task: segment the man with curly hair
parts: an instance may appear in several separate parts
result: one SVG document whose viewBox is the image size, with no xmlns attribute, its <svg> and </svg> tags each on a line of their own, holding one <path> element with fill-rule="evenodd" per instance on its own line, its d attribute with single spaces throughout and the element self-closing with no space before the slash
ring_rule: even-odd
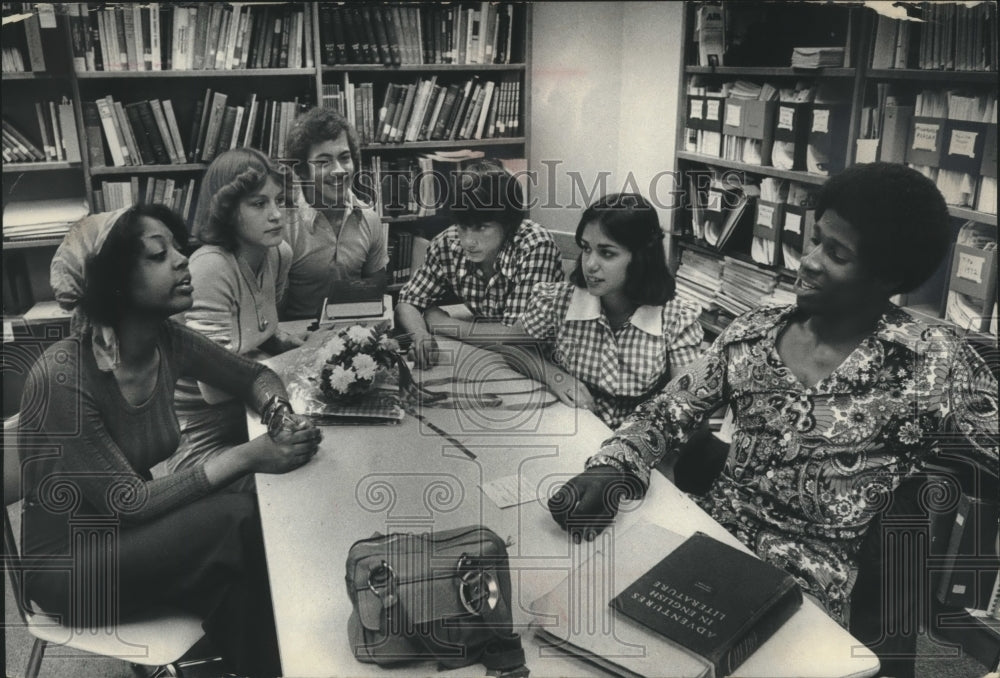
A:
<svg viewBox="0 0 1000 678">
<path fill-rule="evenodd" d="M 293 255 L 282 313 L 283 318 L 302 318 L 315 316 L 327 293 L 331 281 L 366 279 L 385 285 L 388 258 L 386 229 L 375 211 L 358 197 L 352 188 L 360 163 L 359 139 L 356 131 L 339 112 L 327 108 L 314 108 L 296 119 L 289 132 L 286 147 L 296 175 L 303 181 L 302 189 L 286 222 L 285 239 L 292 247 Z"/>
</svg>

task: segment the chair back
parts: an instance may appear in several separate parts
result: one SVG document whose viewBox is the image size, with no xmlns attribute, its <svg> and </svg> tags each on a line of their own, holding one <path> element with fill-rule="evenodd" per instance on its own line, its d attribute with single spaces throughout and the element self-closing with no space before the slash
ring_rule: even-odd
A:
<svg viewBox="0 0 1000 678">
<path fill-rule="evenodd" d="M 568 277 L 575 267 L 578 256 L 581 250 L 575 239 L 575 234 L 558 231 L 549 231 L 555 241 L 561 253 L 561 261 L 564 274 Z"/>
<path fill-rule="evenodd" d="M 10 578 L 14 597 L 21 620 L 27 624 L 27 613 L 23 597 L 22 574 L 23 567 L 21 563 L 19 543 L 16 538 L 10 518 L 10 510 L 15 510 L 22 497 L 22 483 L 21 462 L 17 438 L 19 415 L 16 414 L 4 420 L 3 444 L 4 508 L 3 512 L 4 524 L 4 539 L 3 566 Z"/>
<path fill-rule="evenodd" d="M 22 497 L 21 474 L 21 468 L 19 450 L 17 440 L 19 415 L 16 414 L 4 420 L 3 445 L 3 451 L 4 501 L 5 507 L 18 502 Z"/>
</svg>

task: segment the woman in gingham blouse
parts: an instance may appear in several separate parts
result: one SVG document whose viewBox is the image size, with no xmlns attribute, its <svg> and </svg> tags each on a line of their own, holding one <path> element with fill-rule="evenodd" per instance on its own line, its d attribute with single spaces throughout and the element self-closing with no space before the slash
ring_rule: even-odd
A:
<svg viewBox="0 0 1000 678">
<path fill-rule="evenodd" d="M 604 197 L 584 211 L 575 235 L 582 251 L 569 283 L 555 282 L 536 284 L 526 312 L 520 318 L 520 328 L 535 339 L 550 342 L 552 365 L 546 366 L 545 379 L 551 390 L 565 403 L 594 410 L 609 427 L 616 428 L 637 405 L 665 385 L 671 375 L 698 358 L 703 332 L 698 320 L 700 308 L 674 297 L 674 281 L 668 270 L 662 245 L 663 234 L 654 208 L 638 194 L 617 194 Z"/>
</svg>

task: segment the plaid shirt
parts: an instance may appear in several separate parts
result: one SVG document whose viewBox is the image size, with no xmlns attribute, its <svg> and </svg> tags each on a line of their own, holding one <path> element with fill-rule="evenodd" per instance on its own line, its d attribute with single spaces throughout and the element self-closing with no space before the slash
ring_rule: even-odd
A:
<svg viewBox="0 0 1000 678">
<path fill-rule="evenodd" d="M 469 261 L 459 242 L 457 226 L 451 226 L 436 237 L 429 245 L 424 263 L 413 275 L 400 292 L 399 303 L 406 303 L 423 310 L 453 294 L 461 299 L 477 317 L 500 320 L 505 325 L 512 325 L 526 309 L 533 287 L 536 283 L 562 280 L 561 256 L 558 248 L 548 231 L 536 223 L 526 219 L 519 226 L 512 239 L 505 244 L 497 255 L 494 277 L 487 279 L 480 267 Z"/>
<path fill-rule="evenodd" d="M 644 396 L 661 381 L 665 386 L 665 380 L 698 358 L 703 331 L 699 322 L 700 308 L 677 297 L 661 306 L 640 305 L 623 328 L 615 331 L 602 311 L 599 298 L 570 283 L 544 283 L 535 286 L 531 302 L 520 320 L 524 329 L 535 338 L 553 341 L 555 350 L 553 360 L 586 384 L 592 395 L 600 417 L 610 427 L 615 428 L 635 409 L 637 397 Z"/>
</svg>

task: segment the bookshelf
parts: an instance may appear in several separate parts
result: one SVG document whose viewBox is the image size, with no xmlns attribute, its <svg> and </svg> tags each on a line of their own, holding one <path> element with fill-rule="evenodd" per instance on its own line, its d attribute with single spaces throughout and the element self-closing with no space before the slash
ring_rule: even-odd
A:
<svg viewBox="0 0 1000 678">
<path fill-rule="evenodd" d="M 416 85 L 430 79 L 439 84 L 507 82 L 518 90 L 517 99 L 504 100 L 520 127 L 516 133 L 490 134 L 487 124 L 482 134 L 382 143 L 373 140 L 362 147 L 362 168 L 379 159 L 398 164 L 430 152 L 472 150 L 500 158 L 526 159 L 529 138 L 525 127 L 530 103 L 530 5 L 517 3 L 387 3 L 351 6 L 334 3 L 159 3 L 57 4 L 39 23 L 47 69 L 12 72 L 3 71 L 5 94 L 2 113 L 30 136 L 39 136 L 32 106 L 35 100 L 67 97 L 79 135 L 79 161 L 4 162 L 4 206 L 11 200 L 36 200 L 54 196 L 87 199 L 92 212 L 159 196 L 191 219 L 198 182 L 215 153 L 248 142 L 275 157 L 281 156 L 281 128 L 305 107 L 324 103 L 324 85 L 370 82 L 377 107 L 387 87 Z M 4 263 L 15 259 L 22 274 L 16 284 L 4 275 L 4 315 L 15 315 L 53 297 L 47 283 L 48 263 L 62 236 L 10 240 L 4 235 Z M 365 37 L 372 28 L 372 56 L 393 45 L 388 23 L 374 24 L 376 14 L 391 22 L 393 11 L 414 32 L 396 32 L 395 39 L 407 54 L 403 63 L 368 63 L 366 53 L 338 55 L 329 15 L 356 10 L 371 22 L 354 24 Z M 208 134 L 199 111 L 215 103 L 215 94 L 226 95 L 225 106 L 243 110 L 227 146 L 221 129 L 213 151 L 198 146 L 197 136 Z M 442 227 L 439 218 L 393 213 L 382 217 L 391 234 L 431 235 Z M 118 125 L 123 163 L 112 151 L 99 110 L 93 110 L 101 99 L 120 106 Z M 4 27 L 4 44 L 20 48 L 25 66 L 30 66 L 28 28 Z M 459 44 L 470 45 L 474 27 L 483 53 L 459 55 Z M 36 3 L 5 3 L 5 9 L 37 13 Z M 277 131 L 265 140 L 260 129 L 274 119 Z M 155 149 L 156 126 L 166 157 Z M 255 101 L 256 129 L 247 129 Z M 272 27 L 283 40 L 268 45 Z M 36 57 L 38 39 L 31 41 L 32 56 Z M 171 135 L 171 115 L 180 138 Z M 15 304 L 14 290 L 23 292 Z M 144 150 L 141 135 L 151 144 Z M 142 113 L 154 114 L 152 124 Z"/>
<path fill-rule="evenodd" d="M 951 24 L 938 7 L 919 6 L 932 16 L 920 28 L 901 28 L 864 7 L 747 2 L 726 4 L 726 34 L 739 36 L 738 45 L 729 41 L 721 65 L 699 65 L 699 44 L 695 36 L 699 4 L 686 3 L 684 17 L 686 38 L 681 71 L 685 88 L 678 100 L 676 168 L 683 174 L 686 205 L 699 207 L 677 211 L 672 252 L 679 273 L 687 265 L 732 259 L 760 271 L 774 291 L 761 294 L 761 301 L 787 302 L 798 262 L 779 256 L 769 259 L 751 255 L 752 241 L 745 231 L 761 234 L 759 206 L 749 205 L 737 224 L 746 237 L 728 240 L 721 249 L 711 242 L 706 198 L 716 188 L 704 177 L 742 175 L 751 184 L 778 181 L 797 185 L 805 195 L 821 186 L 829 176 L 802 165 L 800 158 L 776 168 L 766 152 L 748 162 L 726 146 L 725 137 L 763 125 L 765 133 L 748 136 L 763 148 L 780 140 L 812 144 L 814 130 L 797 130 L 797 138 L 789 133 L 800 124 L 799 113 L 821 108 L 817 102 L 789 108 L 785 94 L 777 104 L 752 104 L 763 109 L 764 122 L 728 119 L 729 99 L 712 101 L 713 94 L 733 91 L 732 83 L 743 81 L 782 90 L 809 88 L 825 102 L 832 102 L 825 154 L 839 156 L 828 173 L 836 173 L 838 167 L 879 159 L 906 162 L 905 145 L 913 129 L 904 129 L 898 158 L 889 153 L 885 100 L 913 103 L 920 94 L 934 102 L 933 92 L 951 90 L 968 98 L 996 99 L 996 12 L 986 8 L 953 10 L 956 14 L 978 12 L 978 23 L 953 17 Z M 968 317 L 949 310 L 954 275 L 951 252 L 942 267 L 924 286 L 898 301 L 923 319 L 955 324 L 977 341 L 996 344 L 995 328 L 992 335 L 986 321 L 969 326 Z M 995 205 L 981 201 L 983 179 L 978 167 L 969 173 L 976 185 L 972 194 L 953 195 L 944 189 L 957 242 L 963 223 L 975 223 L 980 240 L 985 227 L 994 243 L 997 239 Z M 843 48 L 844 64 L 812 69 L 791 67 L 789 56 L 796 45 Z M 726 325 L 732 314 L 716 305 L 703 315 L 703 326 L 713 335 Z M 916 68 L 934 55 L 932 43 L 938 45 L 938 59 L 951 67 Z M 694 294 L 719 299 L 720 288 L 709 291 L 694 285 Z M 884 62 L 887 36 L 894 40 L 891 65 Z M 974 132 L 996 132 L 996 120 L 973 128 Z M 985 302 L 991 312 L 997 299 L 994 291 Z M 775 223 L 770 233 L 780 239 L 782 223 Z M 805 226 L 789 242 L 806 239 Z M 804 26 L 805 35 L 787 30 L 789 26 Z M 713 120 L 706 120 L 709 104 L 714 107 Z M 789 132 L 780 138 L 777 129 L 784 124 Z M 766 44 L 774 35 L 781 46 Z M 962 31 L 967 31 L 969 43 L 966 50 Z M 872 130 L 874 119 L 881 125 Z"/>
</svg>

